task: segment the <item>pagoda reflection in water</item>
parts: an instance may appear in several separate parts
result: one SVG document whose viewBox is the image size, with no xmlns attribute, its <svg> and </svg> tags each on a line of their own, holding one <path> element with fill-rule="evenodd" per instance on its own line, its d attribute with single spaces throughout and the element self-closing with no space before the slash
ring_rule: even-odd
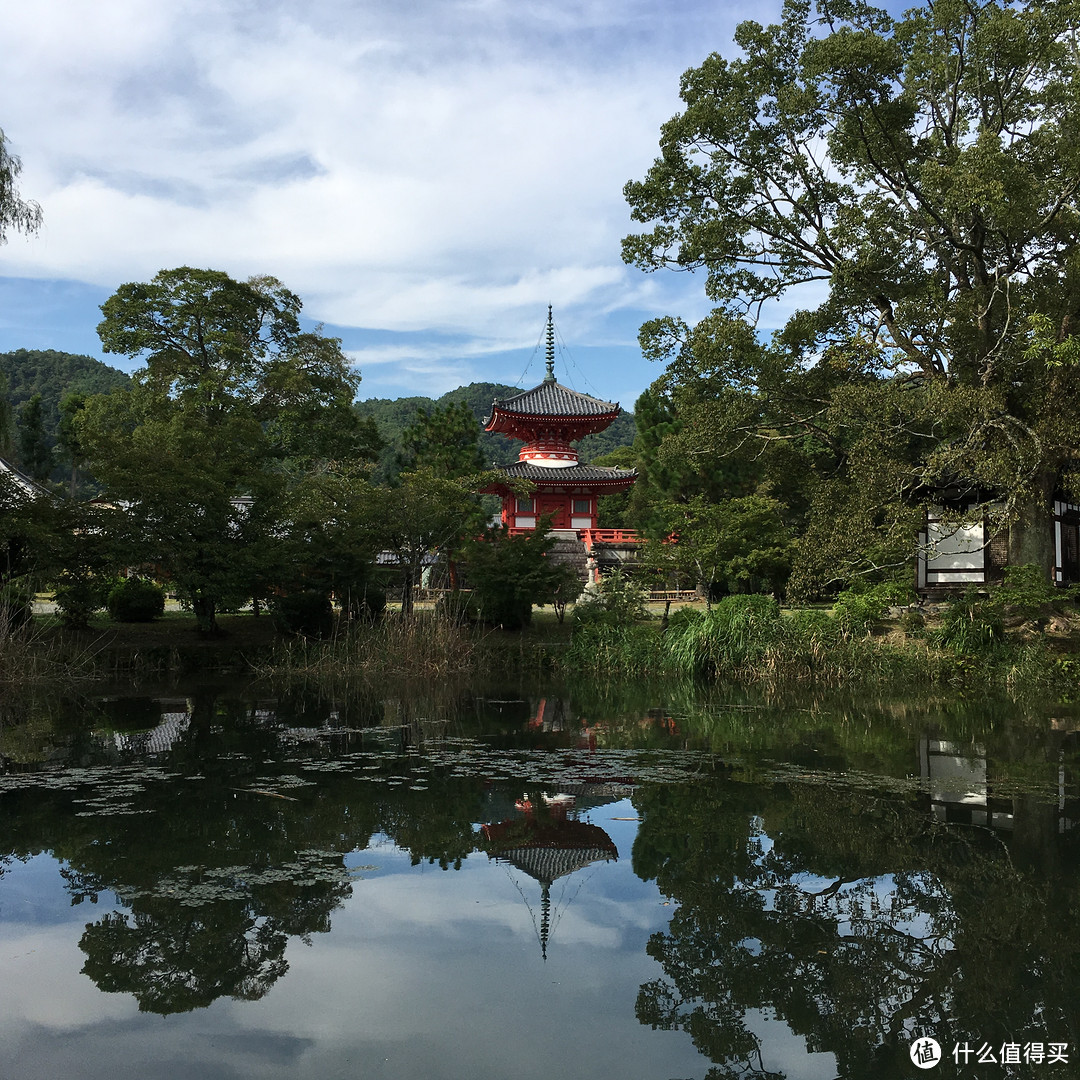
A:
<svg viewBox="0 0 1080 1080">
<path fill-rule="evenodd" d="M 526 796 L 515 805 L 521 816 L 482 826 L 483 848 L 491 859 L 512 865 L 541 885 L 541 915 L 537 930 L 543 958 L 547 959 L 547 948 L 552 929 L 552 911 L 551 888 L 554 882 L 594 863 L 618 860 L 618 852 L 614 841 L 601 827 L 568 816 L 576 801 L 574 796 L 567 794 L 551 796 L 544 794 L 538 807 Z"/>
</svg>

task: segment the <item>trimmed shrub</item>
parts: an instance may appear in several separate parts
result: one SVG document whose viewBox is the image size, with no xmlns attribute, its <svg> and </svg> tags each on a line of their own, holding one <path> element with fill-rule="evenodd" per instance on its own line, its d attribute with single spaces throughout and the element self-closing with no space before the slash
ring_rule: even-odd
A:
<svg viewBox="0 0 1080 1080">
<path fill-rule="evenodd" d="M 334 626 L 333 607 L 326 591 L 304 588 L 273 599 L 273 610 L 275 623 L 280 632 L 313 638 L 322 638 L 332 633 Z"/>
<path fill-rule="evenodd" d="M 106 604 L 110 617 L 116 621 L 127 622 L 149 622 L 163 614 L 165 606 L 165 591 L 153 582 L 143 578 L 131 577 L 116 584 L 109 593 Z"/>
<path fill-rule="evenodd" d="M 92 615 L 106 606 L 111 591 L 119 583 L 114 577 L 72 576 L 61 579 L 55 586 L 54 597 L 60 617 L 66 626 L 74 628 L 86 628 Z"/>
</svg>

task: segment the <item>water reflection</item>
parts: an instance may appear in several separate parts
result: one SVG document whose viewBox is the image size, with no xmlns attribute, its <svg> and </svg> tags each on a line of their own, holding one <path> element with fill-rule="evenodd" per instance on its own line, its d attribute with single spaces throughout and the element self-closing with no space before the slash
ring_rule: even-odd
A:
<svg viewBox="0 0 1080 1080">
<path fill-rule="evenodd" d="M 536 928 L 542 956 L 546 959 L 552 924 L 551 886 L 558 880 L 595 863 L 618 860 L 618 852 L 614 841 L 601 827 L 569 816 L 577 798 L 567 792 L 551 796 L 544 792 L 538 806 L 527 797 L 518 800 L 514 807 L 521 815 L 484 825 L 481 831 L 485 848 L 490 858 L 513 865 L 541 885 L 539 924 Z"/>
<path fill-rule="evenodd" d="M 45 852 L 56 862 L 67 901 L 86 912 L 76 935 L 83 972 L 100 991 L 127 996 L 142 1012 L 177 1017 L 220 1001 L 258 1003 L 289 983 L 297 944 L 322 942 L 323 957 L 393 873 L 437 867 L 449 873 L 407 878 L 431 908 L 418 925 L 402 902 L 379 909 L 388 934 L 398 918 L 432 944 L 463 934 L 486 970 L 456 991 L 481 1013 L 533 962 L 556 968 L 565 996 L 605 994 L 613 1025 L 629 1020 L 607 1062 L 612 1076 L 644 1075 L 641 1062 L 670 1061 L 656 1076 L 910 1076 L 909 1041 L 928 1031 L 942 1043 L 1065 1042 L 1078 1054 L 1080 880 L 1076 829 L 1080 736 L 1071 717 L 1009 716 L 908 706 L 765 702 L 736 697 L 699 701 L 679 687 L 670 696 L 612 697 L 546 687 L 483 692 L 450 701 L 417 693 L 379 699 L 366 690 L 344 700 L 290 695 L 257 699 L 203 687 L 184 697 L 125 696 L 12 706 L 0 730 L 0 807 L 5 821 L 0 878 L 0 919 L 11 920 L 14 872 Z M 558 1047 L 521 1028 L 541 1076 L 565 1070 L 564 1049 L 590 1039 L 584 1016 L 566 1026 Z M 530 961 L 520 932 L 504 937 L 523 916 L 536 934 Z M 410 1005 L 437 1028 L 430 1002 L 414 987 Z M 460 1046 L 462 1076 L 477 1068 L 476 1049 Z M 461 879 L 473 892 L 472 906 L 449 900 Z M 1023 1062 L 999 1068 L 998 1075 L 1029 1075 Z M 564 939 L 554 933 L 561 915 L 575 923 Z M 497 894 L 502 925 L 488 915 Z"/>
</svg>

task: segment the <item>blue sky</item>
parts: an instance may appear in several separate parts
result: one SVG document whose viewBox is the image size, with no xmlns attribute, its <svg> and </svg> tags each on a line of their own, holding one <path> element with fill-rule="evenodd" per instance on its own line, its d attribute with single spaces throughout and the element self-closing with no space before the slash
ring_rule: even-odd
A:
<svg viewBox="0 0 1080 1080">
<path fill-rule="evenodd" d="M 271 273 L 304 298 L 305 315 L 339 337 L 362 373 L 361 397 L 436 394 L 478 379 L 530 385 L 543 377 L 542 353 L 535 351 L 550 301 L 565 350 L 559 356 L 559 380 L 629 406 L 659 371 L 641 358 L 635 339 L 641 321 L 662 313 L 697 319 L 707 310 L 700 277 L 667 273 L 646 275 L 621 263 L 618 241 L 632 227 L 621 190 L 625 180 L 642 177 L 655 155 L 660 125 L 678 110 L 678 76 L 713 50 L 730 52 L 733 29 L 741 19 L 777 20 L 780 4 L 685 0 L 155 0 L 42 0 L 0 6 L 0 127 L 23 162 L 22 194 L 41 203 L 46 223 L 37 237 L 12 236 L 0 252 L 0 351 L 23 347 L 84 352 L 130 368 L 124 359 L 103 356 L 95 333 L 99 304 L 123 282 L 147 279 L 163 267 L 186 265 L 222 269 L 237 277 Z"/>
</svg>

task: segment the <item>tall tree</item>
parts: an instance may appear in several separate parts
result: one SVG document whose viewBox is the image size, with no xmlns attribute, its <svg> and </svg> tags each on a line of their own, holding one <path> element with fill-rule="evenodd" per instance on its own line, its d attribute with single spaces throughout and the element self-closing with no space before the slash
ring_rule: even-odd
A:
<svg viewBox="0 0 1080 1080">
<path fill-rule="evenodd" d="M 797 286 L 814 283 L 823 303 L 793 316 L 771 350 L 735 353 L 714 347 L 710 375 L 715 398 L 737 383 L 754 397 L 735 426 L 697 431 L 698 442 L 756 439 L 808 439 L 835 459 L 818 516 L 836 510 L 837 500 L 888 527 L 919 491 L 956 479 L 993 492 L 1015 561 L 1053 566 L 1049 500 L 1059 482 L 1077 488 L 1075 433 L 1080 417 L 1080 147 L 1080 57 L 1075 46 L 1080 6 L 1073 0 L 1044 5 L 1027 2 L 926 3 L 897 18 L 860 0 L 788 0 L 778 26 L 745 22 L 737 29 L 738 60 L 713 54 L 681 79 L 685 110 L 663 126 L 660 156 L 644 180 L 625 187 L 634 218 L 653 227 L 624 241 L 624 258 L 646 269 L 705 267 L 707 294 L 728 313 L 759 311 Z M 852 424 L 904 445 L 902 454 L 853 476 L 850 441 Z M 662 322 L 645 328 L 646 348 L 700 354 L 719 327 L 673 342 L 674 323 Z"/>
<path fill-rule="evenodd" d="M 18 440 L 20 464 L 25 472 L 38 482 L 46 480 L 52 468 L 52 457 L 50 444 L 44 429 L 42 400 L 40 395 L 33 395 L 20 411 Z"/>
<path fill-rule="evenodd" d="M 0 129 L 0 244 L 6 243 L 9 230 L 30 234 L 37 232 L 42 220 L 42 213 L 39 205 L 31 200 L 24 200 L 19 193 L 17 182 L 22 166 L 19 157 L 10 152 L 4 133 Z"/>
<path fill-rule="evenodd" d="M 359 378 L 343 354 L 338 340 L 299 328 L 300 299 L 275 279 L 264 276 L 240 283 L 221 272 L 186 268 L 162 271 L 150 282 L 125 284 L 101 307 L 105 317 L 97 329 L 106 350 L 146 359 L 131 388 L 89 399 L 74 428 L 94 472 L 114 497 L 128 502 L 145 527 L 146 558 L 162 565 L 191 603 L 201 630 L 214 631 L 216 610 L 225 598 L 249 596 L 280 526 L 285 491 L 325 460 L 370 454 L 367 429 L 349 407 Z"/>
<path fill-rule="evenodd" d="M 0 456 L 9 456 L 13 449 L 13 410 L 7 397 L 8 389 L 8 381 L 5 375 L 0 371 Z"/>
<path fill-rule="evenodd" d="M 70 392 L 64 396 L 59 405 L 60 417 L 57 434 L 58 438 L 57 444 L 60 452 L 71 466 L 69 492 L 71 498 L 75 497 L 77 488 L 78 472 L 85 460 L 85 451 L 80 440 L 77 425 L 77 417 L 86 406 L 87 394 L 78 392 Z"/>
<path fill-rule="evenodd" d="M 378 524 L 376 530 L 380 546 L 393 554 L 401 574 L 403 615 L 412 615 L 414 606 L 414 587 L 421 583 L 423 571 L 429 560 L 451 555 L 469 533 L 478 531 L 482 526 L 476 489 L 492 478 L 490 473 L 459 480 L 452 479 L 428 467 L 401 474 L 395 487 L 370 489 L 370 518 Z"/>
<path fill-rule="evenodd" d="M 418 407 L 413 423 L 402 433 L 403 465 L 408 468 L 429 468 L 446 477 L 460 477 L 478 473 L 483 467 L 484 463 L 479 447 L 480 427 L 470 407 L 464 401 L 434 408 L 430 413 Z"/>
</svg>

